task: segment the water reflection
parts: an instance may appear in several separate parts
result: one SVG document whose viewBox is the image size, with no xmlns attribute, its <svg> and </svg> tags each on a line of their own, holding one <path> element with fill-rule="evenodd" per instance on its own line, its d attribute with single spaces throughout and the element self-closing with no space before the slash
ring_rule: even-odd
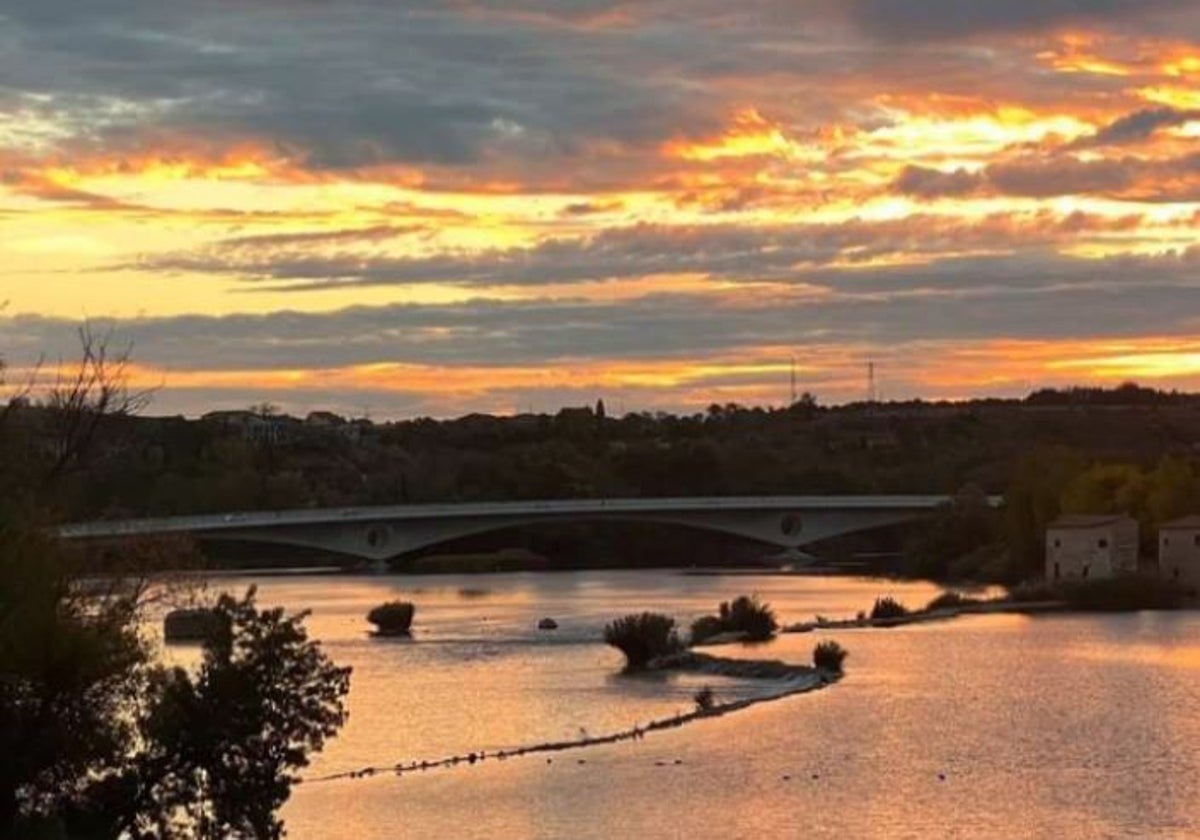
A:
<svg viewBox="0 0 1200 840">
<path fill-rule="evenodd" d="M 1143 614 L 1119 616 L 991 616 L 884 631 L 842 631 L 834 636 L 851 650 L 846 680 L 831 688 L 638 741 L 554 758 L 491 762 L 444 773 L 303 786 L 285 811 L 292 837 L 602 837 L 820 836 L 833 837 L 1198 837 L 1200 705 L 1193 674 L 1200 659 L 1200 616 Z M 614 730 L 690 707 L 697 678 L 617 679 L 621 656 L 597 643 L 603 622 L 626 612 L 657 608 L 687 621 L 750 589 L 772 603 L 785 621 L 853 614 L 884 593 L 918 606 L 937 593 L 933 586 L 831 578 L 719 578 L 660 573 L 605 573 L 474 578 L 307 578 L 259 580 L 262 601 L 313 610 L 309 625 L 338 661 L 354 666 L 349 725 L 311 770 L 316 775 L 406 759 L 416 759 Z M 363 616 L 371 606 L 398 597 L 418 602 L 414 642 L 370 639 Z M 765 648 L 721 652 L 807 662 L 818 635 L 785 636 Z M 559 631 L 538 631 L 536 621 L 548 615 L 559 621 Z M 732 683 L 717 692 L 754 690 Z"/>
</svg>

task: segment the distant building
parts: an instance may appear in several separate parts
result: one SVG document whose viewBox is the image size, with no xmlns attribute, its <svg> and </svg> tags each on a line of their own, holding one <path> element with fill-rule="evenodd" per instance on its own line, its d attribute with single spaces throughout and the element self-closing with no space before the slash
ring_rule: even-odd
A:
<svg viewBox="0 0 1200 840">
<path fill-rule="evenodd" d="M 346 419 L 336 414 L 326 411 L 314 411 L 307 416 L 304 423 L 307 427 L 314 428 L 335 428 L 343 426 L 347 424 Z"/>
<path fill-rule="evenodd" d="M 292 437 L 292 428 L 299 425 L 299 421 L 287 416 L 266 415 L 244 410 L 210 412 L 202 417 L 201 421 L 219 428 L 226 433 L 239 434 L 244 440 L 257 445 L 277 445 L 288 442 Z"/>
<path fill-rule="evenodd" d="M 1136 572 L 1138 568 L 1138 524 L 1132 517 L 1119 515 L 1071 515 L 1060 517 L 1048 526 L 1046 534 L 1046 579 L 1051 581 L 1067 579 L 1109 578 L 1119 574 Z"/>
<path fill-rule="evenodd" d="M 1159 572 L 1165 577 L 1195 587 L 1200 587 L 1200 515 L 1193 515 L 1164 524 L 1160 527 L 1159 540 Z"/>
</svg>

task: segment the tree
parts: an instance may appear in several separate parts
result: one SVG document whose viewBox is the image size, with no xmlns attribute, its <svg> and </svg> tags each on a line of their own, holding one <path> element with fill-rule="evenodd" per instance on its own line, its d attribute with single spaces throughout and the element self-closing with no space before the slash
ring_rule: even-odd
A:
<svg viewBox="0 0 1200 840">
<path fill-rule="evenodd" d="M 169 836 L 211 838 L 277 838 L 283 836 L 283 824 L 275 814 L 287 799 L 298 769 L 308 765 L 308 754 L 321 749 L 347 719 L 343 698 L 348 693 L 350 669 L 335 667 L 306 635 L 302 616 L 286 616 L 282 609 L 257 610 L 252 589 L 241 601 L 223 594 L 214 610 L 224 630 L 206 642 L 203 663 L 196 677 L 180 667 L 154 675 L 154 699 L 140 727 L 148 748 L 134 763 L 142 797 L 127 816 L 124 829 L 163 831 L 164 819 L 171 819 Z"/>
<path fill-rule="evenodd" d="M 305 634 L 302 617 L 255 607 L 253 590 L 241 601 L 224 595 L 213 608 L 227 630 L 208 640 L 199 673 L 161 667 L 144 636 L 145 608 L 162 590 L 147 584 L 146 569 L 108 577 L 103 589 L 84 579 L 84 556 L 53 536 L 55 491 L 68 473 L 81 469 L 107 423 L 139 408 L 139 399 L 125 388 L 126 355 L 116 360 L 85 329 L 79 371 L 59 378 L 35 422 L 14 423 L 11 410 L 0 418 L 0 454 L 23 453 L 29 457 L 0 459 L 0 837 L 127 837 L 276 838 L 283 832 L 275 813 L 289 793 L 295 772 L 344 723 L 349 670 L 335 667 Z M 125 566 L 137 562 L 137 549 L 125 551 Z"/>
</svg>

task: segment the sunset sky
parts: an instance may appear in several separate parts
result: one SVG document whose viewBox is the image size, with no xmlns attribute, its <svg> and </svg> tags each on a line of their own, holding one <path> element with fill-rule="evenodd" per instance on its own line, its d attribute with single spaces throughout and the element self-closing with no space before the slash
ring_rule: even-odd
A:
<svg viewBox="0 0 1200 840">
<path fill-rule="evenodd" d="M 603 398 L 612 410 L 694 410 L 715 402 L 784 404 L 793 356 L 800 386 L 829 403 L 863 398 L 871 359 L 884 398 L 1016 395 L 1044 385 L 1125 381 L 1200 390 L 1200 3 L 1183 0 L 434 0 L 172 0 L 4 0 L 0 17 L 0 352 L 18 382 L 36 360 L 69 357 L 80 318 L 134 346 L 134 384 L 159 388 L 152 412 L 193 414 L 269 401 L 297 414 L 319 407 L 382 418 L 553 409 Z"/>
</svg>

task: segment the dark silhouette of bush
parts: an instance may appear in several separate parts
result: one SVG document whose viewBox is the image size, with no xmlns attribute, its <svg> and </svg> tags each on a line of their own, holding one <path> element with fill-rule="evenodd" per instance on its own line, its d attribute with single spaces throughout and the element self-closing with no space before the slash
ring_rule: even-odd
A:
<svg viewBox="0 0 1200 840">
<path fill-rule="evenodd" d="M 977 604 L 981 603 L 979 599 L 971 598 L 956 591 L 947 591 L 940 594 L 934 598 L 926 605 L 925 610 L 930 611 L 955 608 Z"/>
<path fill-rule="evenodd" d="M 902 618 L 910 614 L 910 610 L 901 603 L 890 596 L 885 596 L 876 600 L 870 616 L 872 620 Z"/>
<path fill-rule="evenodd" d="M 740 596 L 732 601 L 719 604 L 718 616 L 705 616 L 698 619 L 691 625 L 691 639 L 693 644 L 700 643 L 721 633 L 744 633 L 749 641 L 765 641 L 773 637 L 778 628 L 778 622 L 772 609 L 755 596 Z"/>
<path fill-rule="evenodd" d="M 762 602 L 755 596 L 741 596 L 733 601 L 720 604 L 720 619 L 730 630 L 747 633 L 748 639 L 761 641 L 771 638 L 779 627 L 774 613 L 770 606 Z"/>
<path fill-rule="evenodd" d="M 699 644 L 726 631 L 726 627 L 718 616 L 708 615 L 697 619 L 691 624 L 690 635 L 692 644 Z"/>
<path fill-rule="evenodd" d="M 415 607 L 412 603 L 395 601 L 383 604 L 371 610 L 366 619 L 377 627 L 377 634 L 383 636 L 409 635 L 415 611 Z"/>
<path fill-rule="evenodd" d="M 835 673 L 842 673 L 843 665 L 848 653 L 837 641 L 821 641 L 816 645 L 813 652 L 813 661 L 816 668 Z"/>
<path fill-rule="evenodd" d="M 675 619 L 658 613 L 645 612 L 640 614 L 632 614 L 609 623 L 604 629 L 604 639 L 606 643 L 620 650 L 627 658 L 626 670 L 636 670 L 644 668 L 655 658 L 678 652 L 682 646 L 677 635 Z"/>
<path fill-rule="evenodd" d="M 704 686 L 696 692 L 693 696 L 697 711 L 704 712 L 711 711 L 715 705 L 715 694 L 710 686 Z"/>
</svg>

